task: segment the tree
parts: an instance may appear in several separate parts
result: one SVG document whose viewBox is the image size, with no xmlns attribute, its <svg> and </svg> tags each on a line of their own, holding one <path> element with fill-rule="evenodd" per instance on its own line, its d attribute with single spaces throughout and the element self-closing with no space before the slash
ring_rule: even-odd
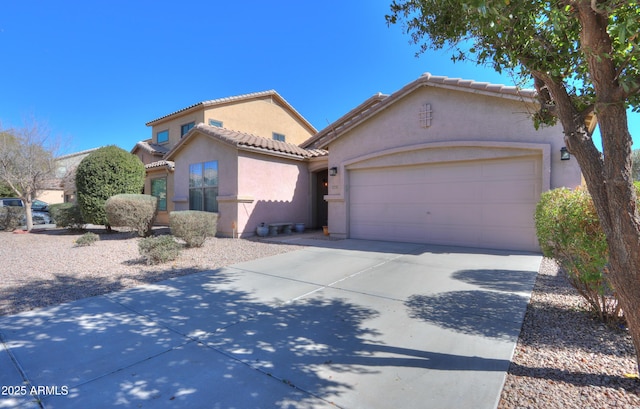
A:
<svg viewBox="0 0 640 409">
<path fill-rule="evenodd" d="M 609 251 L 609 279 L 619 298 L 632 336 L 640 370 L 640 220 L 636 206 L 636 193 L 633 187 L 631 151 L 632 140 L 628 129 L 627 108 L 638 109 L 640 101 L 640 4 L 635 0 L 394 0 L 386 20 L 388 24 L 403 22 L 414 43 L 421 45 L 421 51 L 451 46 L 454 61 L 470 59 L 480 64 L 490 64 L 499 72 L 509 69 L 517 78 L 532 80 L 538 92 L 539 110 L 533 115 L 534 125 L 543 126 L 559 121 L 563 128 L 566 146 L 579 163 L 607 240 Z M 586 121 L 592 114 L 597 117 L 602 140 L 602 154 L 595 145 Z"/>
<path fill-rule="evenodd" d="M 142 192 L 145 176 L 145 167 L 138 157 L 114 145 L 98 149 L 90 154 L 81 161 L 76 170 L 76 183 L 77 199 L 85 222 L 100 225 L 104 225 L 111 231 L 105 211 L 105 203 L 112 195 L 130 193 L 136 194 Z"/>
<path fill-rule="evenodd" d="M 57 142 L 49 137 L 47 132 L 42 125 L 34 123 L 18 129 L 0 129 L 0 182 L 3 186 L 6 194 L 7 187 L 12 196 L 20 197 L 25 204 L 26 226 L 29 232 L 33 227 L 31 205 L 33 201 L 44 188 L 47 181 L 55 175 L 55 154 L 58 148 Z"/>
</svg>

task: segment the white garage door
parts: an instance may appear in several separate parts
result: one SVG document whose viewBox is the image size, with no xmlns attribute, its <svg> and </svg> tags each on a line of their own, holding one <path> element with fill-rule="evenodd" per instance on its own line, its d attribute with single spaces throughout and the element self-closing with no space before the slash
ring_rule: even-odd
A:
<svg viewBox="0 0 640 409">
<path fill-rule="evenodd" d="M 541 192 L 541 156 L 508 159 L 423 165 L 349 170 L 349 236 L 355 238 L 427 243 L 489 248 L 538 251 L 533 218 L 535 207 Z"/>
</svg>

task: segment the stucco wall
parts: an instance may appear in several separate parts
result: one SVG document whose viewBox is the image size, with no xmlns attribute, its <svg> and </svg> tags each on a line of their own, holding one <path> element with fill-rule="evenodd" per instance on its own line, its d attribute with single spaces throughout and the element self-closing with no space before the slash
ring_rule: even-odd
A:
<svg viewBox="0 0 640 409">
<path fill-rule="evenodd" d="M 575 187 L 581 183 L 580 170 L 576 160 L 560 161 L 560 148 L 564 145 L 561 127 L 545 128 L 536 131 L 528 114 L 535 108 L 521 102 L 474 93 L 429 87 L 421 87 L 355 128 L 342 135 L 329 145 L 329 167 L 339 168 L 338 175 L 329 178 L 329 230 L 336 235 L 347 235 L 348 217 L 345 178 L 348 169 L 360 166 L 384 166 L 414 163 L 431 163 L 505 157 L 536 154 L 541 156 L 543 164 L 542 187 L 553 188 L 562 186 Z M 430 104 L 431 112 L 430 127 L 424 127 L 420 115 L 426 104 Z"/>
<path fill-rule="evenodd" d="M 248 100 L 226 104 L 195 108 L 186 113 L 167 118 L 153 125 L 152 130 L 153 143 L 157 143 L 157 133 L 164 130 L 169 130 L 169 142 L 165 144 L 169 149 L 177 144 L 180 140 L 181 126 L 191 122 L 209 124 L 209 119 L 223 122 L 223 127 L 229 129 L 247 133 L 271 139 L 273 132 L 284 134 L 287 142 L 297 144 L 301 143 L 314 134 L 305 127 L 304 123 L 270 97 L 265 97 L 258 99 Z"/>
<path fill-rule="evenodd" d="M 296 223 L 301 222 L 310 225 L 310 179 L 306 162 L 278 158 L 242 151 L 238 161 L 239 172 L 238 191 L 239 198 L 237 218 L 239 229 L 242 235 L 250 236 L 254 234 L 257 226 L 261 223 L 291 222 Z"/>
<path fill-rule="evenodd" d="M 180 151 L 175 161 L 175 169 L 173 177 L 173 196 L 169 198 L 173 203 L 175 210 L 189 210 L 189 164 L 199 163 L 218 160 L 218 178 L 219 182 L 218 191 L 219 196 L 230 196 L 237 195 L 237 152 L 235 147 L 216 141 L 210 137 L 198 134 L 185 144 Z M 225 202 L 219 204 L 218 232 L 231 234 L 231 225 L 235 218 L 235 206 Z"/>
<path fill-rule="evenodd" d="M 300 120 L 270 98 L 253 100 L 241 103 L 218 106 L 206 109 L 204 123 L 208 125 L 209 118 L 223 122 L 223 128 L 235 130 L 271 139 L 273 132 L 284 134 L 288 143 L 299 144 L 313 135 L 303 124 Z"/>
<path fill-rule="evenodd" d="M 169 149 L 170 149 L 180 141 L 181 137 L 181 126 L 192 122 L 196 124 L 204 122 L 204 115 L 202 110 L 195 110 L 187 113 L 171 117 L 156 124 L 152 128 L 152 142 L 157 144 L 157 133 L 165 130 L 169 130 L 169 142 L 161 144 Z"/>
</svg>

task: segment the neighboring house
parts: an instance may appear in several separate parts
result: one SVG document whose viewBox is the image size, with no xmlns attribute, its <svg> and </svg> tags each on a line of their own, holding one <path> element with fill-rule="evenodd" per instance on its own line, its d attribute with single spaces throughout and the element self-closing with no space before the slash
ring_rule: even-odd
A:
<svg viewBox="0 0 640 409">
<path fill-rule="evenodd" d="M 572 188 L 581 184 L 581 173 L 576 159 L 561 160 L 561 150 L 564 146 L 562 129 L 559 125 L 535 130 L 530 117 L 536 110 L 536 91 L 431 75 L 427 73 L 391 95 L 375 95 L 301 145 L 307 149 L 328 149 L 329 193 L 326 198 L 329 204 L 329 230 L 332 236 L 367 239 L 414 242 L 516 250 L 538 251 L 533 215 L 541 193 L 549 189 L 564 186 Z"/>
<path fill-rule="evenodd" d="M 205 208 L 210 209 L 214 208 L 213 202 L 189 203 L 189 199 L 184 190 L 189 184 L 189 175 L 180 172 L 185 166 L 195 165 L 189 149 L 180 148 L 190 131 L 200 124 L 211 128 L 231 130 L 247 135 L 254 135 L 262 139 L 280 142 L 294 147 L 311 137 L 318 131 L 274 90 L 200 102 L 149 122 L 146 125 L 152 127 L 152 137 L 137 144 L 132 150 L 145 164 L 147 174 L 144 191 L 159 198 L 158 223 L 167 224 L 169 211 L 177 210 Z M 238 225 L 238 219 L 227 223 L 227 214 L 221 214 L 219 224 L 221 234 L 234 234 L 231 223 L 235 223 L 236 231 L 243 232 L 245 228 Z M 277 177 L 269 183 L 273 186 L 279 181 Z M 255 226 L 246 229 L 255 230 Z M 191 136 L 187 139 L 198 139 Z"/>
<path fill-rule="evenodd" d="M 65 155 L 56 158 L 56 169 L 54 178 L 47 181 L 45 189 L 38 195 L 37 199 L 51 204 L 67 202 L 74 202 L 76 198 L 75 175 L 76 168 L 82 160 L 91 153 L 99 148 L 90 149 Z"/>
</svg>

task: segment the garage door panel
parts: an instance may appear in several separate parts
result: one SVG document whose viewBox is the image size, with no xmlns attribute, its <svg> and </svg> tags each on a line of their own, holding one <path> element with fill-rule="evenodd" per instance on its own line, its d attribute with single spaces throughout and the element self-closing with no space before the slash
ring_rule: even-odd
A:
<svg viewBox="0 0 640 409">
<path fill-rule="evenodd" d="M 534 217 L 535 207 L 530 205 L 524 205 L 516 206 L 505 204 L 497 204 L 491 206 L 483 205 L 483 215 L 484 225 L 488 227 L 497 226 L 503 226 L 500 228 L 507 229 L 513 227 L 522 228 L 531 227 L 534 222 L 533 215 Z"/>
<path fill-rule="evenodd" d="M 502 203 L 506 202 L 513 203 L 530 203 L 538 200 L 540 192 L 540 183 L 536 183 L 532 181 L 524 181 L 520 180 L 516 182 L 510 181 L 491 181 L 482 183 L 482 194 L 481 202 Z"/>
<path fill-rule="evenodd" d="M 399 204 L 396 203 L 392 204 L 379 205 L 373 204 L 363 204 L 352 206 L 351 211 L 352 223 L 366 223 L 370 224 L 391 222 L 395 223 L 402 222 L 410 223 L 409 220 L 416 222 L 425 221 L 425 214 L 424 205 L 420 204 L 415 204 L 405 203 Z"/>
<path fill-rule="evenodd" d="M 385 168 L 349 170 L 349 236 L 356 238 L 423 242 L 479 247 L 538 251 L 533 220 L 533 212 L 540 195 L 542 182 L 541 155 L 511 159 L 404 166 Z"/>
</svg>

